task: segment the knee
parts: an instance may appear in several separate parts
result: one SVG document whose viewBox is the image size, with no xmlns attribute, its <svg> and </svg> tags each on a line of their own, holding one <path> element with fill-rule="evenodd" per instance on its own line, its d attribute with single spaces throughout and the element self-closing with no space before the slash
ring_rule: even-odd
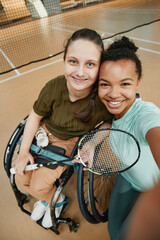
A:
<svg viewBox="0 0 160 240">
<path fill-rule="evenodd" d="M 44 184 L 41 182 L 42 183 L 35 182 L 37 183 L 32 183 L 30 186 L 30 191 L 33 193 L 37 194 L 41 194 L 42 192 L 45 193 L 46 191 L 46 193 L 52 189 L 53 185 L 53 183 L 51 184 Z"/>
<path fill-rule="evenodd" d="M 24 186 L 29 186 L 30 184 L 30 179 L 24 175 L 15 174 L 15 182 L 17 185 Z"/>
<path fill-rule="evenodd" d="M 39 192 L 43 190 L 43 187 L 39 184 L 34 183 L 33 185 L 33 182 L 30 186 L 30 190 L 34 193 L 35 193 Z"/>
</svg>

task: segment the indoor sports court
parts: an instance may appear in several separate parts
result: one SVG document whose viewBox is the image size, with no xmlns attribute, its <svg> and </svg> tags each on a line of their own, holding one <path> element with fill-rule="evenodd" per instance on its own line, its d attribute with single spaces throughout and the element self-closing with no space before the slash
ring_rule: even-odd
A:
<svg viewBox="0 0 160 240">
<path fill-rule="evenodd" d="M 3 166 L 3 159 L 6 146 L 14 130 L 24 117 L 28 115 L 34 102 L 45 83 L 59 75 L 63 74 L 63 53 L 65 41 L 75 31 L 81 28 L 90 28 L 96 30 L 101 36 L 104 41 L 105 47 L 117 37 L 124 35 L 133 40 L 139 48 L 138 54 L 142 62 L 143 70 L 143 77 L 139 87 L 142 100 L 154 102 L 160 108 L 159 94 L 160 84 L 159 80 L 160 72 L 160 0 L 111 0 L 60 0 L 56 1 L 42 0 L 1 0 L 0 4 L 0 99 L 1 116 L 0 117 L 0 143 L 1 168 L 0 181 L 1 189 L 0 212 L 0 239 L 5 240 L 52 240 L 86 240 L 90 239 L 95 240 L 110 240 L 107 230 L 107 222 L 104 223 L 92 224 L 85 220 L 79 208 L 76 189 L 77 179 L 77 173 L 74 174 L 64 188 L 64 193 L 70 198 L 70 202 L 63 216 L 74 218 L 79 224 L 77 232 L 70 232 L 68 228 L 65 224 L 60 224 L 58 229 L 61 235 L 57 235 L 50 230 L 46 230 L 31 220 L 29 216 L 21 211 L 18 205 Z"/>
</svg>

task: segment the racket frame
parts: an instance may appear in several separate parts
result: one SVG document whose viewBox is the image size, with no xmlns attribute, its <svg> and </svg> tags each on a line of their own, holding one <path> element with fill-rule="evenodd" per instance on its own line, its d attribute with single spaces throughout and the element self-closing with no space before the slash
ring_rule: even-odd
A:
<svg viewBox="0 0 160 240">
<path fill-rule="evenodd" d="M 141 152 L 139 143 L 137 139 L 130 133 L 124 130 L 111 128 L 98 128 L 100 129 L 95 129 L 89 132 L 83 136 L 81 138 L 78 145 L 78 158 L 85 168 L 89 171 L 95 174 L 102 175 L 108 175 L 108 176 L 110 175 L 119 174 L 126 171 L 136 164 L 138 161 L 140 157 Z M 93 134 L 93 137 L 95 133 L 99 132 L 101 131 L 111 131 L 122 132 L 128 135 L 133 138 L 137 146 L 138 150 L 138 155 L 136 160 L 129 166 L 124 169 L 117 171 L 113 172 L 103 173 L 97 172 L 93 170 L 88 167 L 87 166 L 83 161 L 80 155 L 80 146 L 82 141 L 90 135 Z"/>
</svg>

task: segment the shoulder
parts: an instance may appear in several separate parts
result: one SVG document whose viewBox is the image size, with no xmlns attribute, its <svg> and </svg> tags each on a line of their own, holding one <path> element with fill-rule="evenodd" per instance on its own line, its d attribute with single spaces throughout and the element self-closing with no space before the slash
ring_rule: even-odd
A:
<svg viewBox="0 0 160 240">
<path fill-rule="evenodd" d="M 53 94 L 56 96 L 62 94 L 60 93 L 66 92 L 67 85 L 66 84 L 66 80 L 64 75 L 61 75 L 47 82 L 45 86 L 44 87 L 48 93 Z"/>
<path fill-rule="evenodd" d="M 131 120 L 136 120 L 140 118 L 143 119 L 141 118 L 147 119 L 145 118 L 149 117 L 153 118 L 153 114 L 154 115 L 160 116 L 160 110 L 154 103 L 150 102 L 142 101 L 142 99 L 140 98 L 136 99 L 135 101 L 126 114 L 126 117 L 131 118 L 133 119 Z"/>
<path fill-rule="evenodd" d="M 59 76 L 47 82 L 43 88 L 42 88 L 38 98 L 41 99 L 45 99 L 43 98 L 47 99 L 48 98 L 53 100 L 55 98 L 62 92 L 62 89 L 64 89 L 66 84 L 65 78 L 62 74 L 62 76 Z"/>
<path fill-rule="evenodd" d="M 51 80 L 46 83 L 46 86 L 50 86 L 49 87 L 62 84 L 66 82 L 65 76 L 63 75 L 59 75 L 61 76 L 58 76 L 55 78 Z"/>
<path fill-rule="evenodd" d="M 139 112 L 138 112 L 136 125 L 139 131 L 141 131 L 144 136 L 146 135 L 146 134 L 151 128 L 158 127 L 160 126 L 160 110 L 154 103 L 150 102 L 146 102 L 142 101 L 141 107 Z"/>
<path fill-rule="evenodd" d="M 154 117 L 155 116 L 160 117 L 160 110 L 154 103 L 150 102 L 148 102 L 142 101 L 140 110 L 139 115 L 141 117 L 148 117 L 153 119 Z"/>
</svg>

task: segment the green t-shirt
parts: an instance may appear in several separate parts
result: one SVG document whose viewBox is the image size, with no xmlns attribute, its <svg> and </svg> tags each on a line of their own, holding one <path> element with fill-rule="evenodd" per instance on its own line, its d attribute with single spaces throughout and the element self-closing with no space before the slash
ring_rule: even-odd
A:
<svg viewBox="0 0 160 240">
<path fill-rule="evenodd" d="M 48 82 L 41 91 L 39 96 L 33 106 L 35 113 L 41 116 L 44 116 L 44 121 L 48 130 L 52 134 L 56 137 L 65 140 L 74 137 L 82 135 L 91 130 L 99 123 L 102 121 L 111 122 L 112 117 L 108 112 L 105 106 L 100 100 L 98 95 L 95 100 L 96 104 L 96 110 L 94 115 L 92 119 L 85 123 L 75 117 L 73 114 L 74 111 L 79 112 L 83 111 L 88 105 L 91 99 L 91 95 L 88 95 L 86 98 L 80 99 L 74 102 L 70 101 L 65 77 L 62 75 Z"/>
</svg>

